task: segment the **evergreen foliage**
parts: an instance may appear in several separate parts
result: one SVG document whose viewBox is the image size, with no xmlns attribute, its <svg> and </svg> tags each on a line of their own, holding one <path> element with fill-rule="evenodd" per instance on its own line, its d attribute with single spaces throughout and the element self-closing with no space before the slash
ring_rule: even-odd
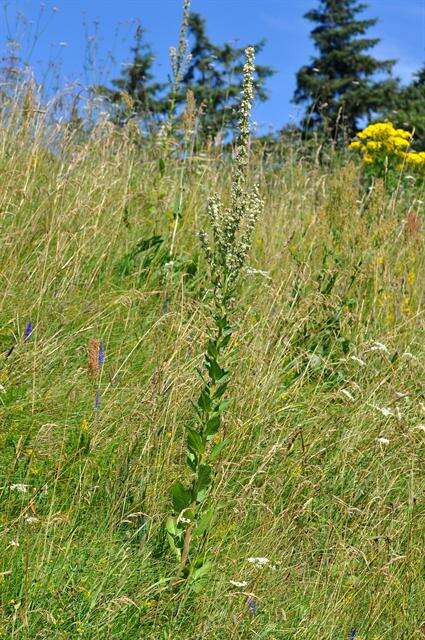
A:
<svg viewBox="0 0 425 640">
<path fill-rule="evenodd" d="M 144 120 L 148 120 L 166 112 L 168 103 L 162 94 L 166 84 L 155 81 L 152 70 L 154 58 L 150 45 L 144 42 L 144 36 L 145 30 L 139 25 L 136 30 L 134 45 L 131 50 L 133 54 L 132 62 L 124 68 L 122 77 L 112 80 L 112 88 L 101 86 L 94 87 L 94 91 L 105 99 L 112 107 L 115 121 L 120 124 L 124 123 L 130 118 L 136 116 Z"/>
<path fill-rule="evenodd" d="M 425 62 L 423 67 L 416 73 L 414 79 L 408 86 L 401 89 L 396 96 L 395 101 L 395 108 L 386 114 L 397 126 L 407 128 L 414 131 L 414 147 L 419 150 L 425 150 Z"/>
<path fill-rule="evenodd" d="M 344 128 L 350 136 L 356 132 L 360 118 L 366 116 L 370 119 L 373 114 L 379 111 L 393 99 L 397 81 L 391 78 L 376 79 L 376 74 L 382 73 L 390 74 L 395 60 L 378 60 L 367 52 L 379 43 L 379 38 L 369 38 L 365 36 L 368 30 L 376 24 L 377 19 L 367 19 L 358 17 L 368 5 L 352 0 L 319 0 L 319 7 L 306 13 L 304 17 L 316 25 L 310 34 L 318 54 L 311 59 L 310 64 L 304 66 L 297 72 L 297 86 L 294 98 L 295 104 L 306 104 L 306 110 L 303 122 L 304 128 L 308 130 L 325 127 L 335 138 Z"/>
<path fill-rule="evenodd" d="M 201 133 L 205 135 L 214 136 L 221 130 L 225 131 L 236 127 L 238 118 L 236 110 L 242 88 L 242 76 L 244 61 L 244 52 L 247 46 L 237 47 L 228 42 L 221 46 L 214 44 L 207 35 L 205 20 L 199 13 L 192 12 L 189 19 L 188 30 L 191 43 L 191 60 L 182 82 L 182 89 L 177 101 L 184 102 L 187 89 L 192 89 L 197 104 L 203 107 L 202 129 Z M 266 80 L 275 73 L 269 66 L 257 65 L 254 79 L 255 95 L 257 100 L 264 101 L 268 98 L 265 87 Z M 264 47 L 265 40 L 252 45 L 258 54 Z"/>
</svg>

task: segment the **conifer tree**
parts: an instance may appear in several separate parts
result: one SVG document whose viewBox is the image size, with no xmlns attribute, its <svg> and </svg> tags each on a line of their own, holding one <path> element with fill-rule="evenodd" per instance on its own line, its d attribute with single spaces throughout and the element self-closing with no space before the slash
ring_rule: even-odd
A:
<svg viewBox="0 0 425 640">
<path fill-rule="evenodd" d="M 390 77 L 378 79 L 375 74 L 383 73 L 389 75 L 395 62 L 394 60 L 378 60 L 367 52 L 379 42 L 379 38 L 369 38 L 365 36 L 368 30 L 377 23 L 377 19 L 366 19 L 359 16 L 368 6 L 356 0 L 319 0 L 319 7 L 306 13 L 305 18 L 316 24 L 311 34 L 317 53 L 311 60 L 310 64 L 304 66 L 297 72 L 297 84 L 294 100 L 295 104 L 307 104 L 303 124 L 306 130 L 324 127 L 335 137 L 344 129 L 350 135 L 356 132 L 359 119 L 365 116 L 369 118 L 384 107 L 394 96 L 397 85 L 397 81 Z"/>
<path fill-rule="evenodd" d="M 114 118 L 117 123 L 123 124 L 131 117 L 135 116 L 141 119 L 149 119 L 163 113 L 167 110 L 167 101 L 161 96 L 165 85 L 154 80 L 152 70 L 154 58 L 150 45 L 144 42 L 144 29 L 138 24 L 135 35 L 135 42 L 131 50 L 133 54 L 132 62 L 125 68 L 121 78 L 115 79 L 111 82 L 113 88 L 98 86 L 94 88 L 96 94 L 104 97 L 112 108 Z"/>
<path fill-rule="evenodd" d="M 418 150 L 425 150 L 425 62 L 423 67 L 416 73 L 412 82 L 405 87 L 402 87 L 395 98 L 394 109 L 385 113 L 388 119 L 392 121 L 398 127 L 410 130 L 414 130 L 414 141 L 413 146 Z"/>
<path fill-rule="evenodd" d="M 201 132 L 205 135 L 214 136 L 220 131 L 226 131 L 233 128 L 237 122 L 236 108 L 238 103 L 242 87 L 242 77 L 245 47 L 235 47 L 228 42 L 221 46 L 215 44 L 207 37 L 205 20 L 200 14 L 192 12 L 189 19 L 188 30 L 191 43 L 191 58 L 190 63 L 182 81 L 182 89 L 178 101 L 183 102 L 188 88 L 193 92 L 197 104 L 203 106 L 203 115 L 201 125 Z M 262 101 L 267 100 L 267 94 L 265 88 L 265 82 L 274 72 L 270 67 L 257 64 L 254 81 L 256 99 Z M 265 41 L 253 45 L 257 53 L 263 49 Z"/>
</svg>

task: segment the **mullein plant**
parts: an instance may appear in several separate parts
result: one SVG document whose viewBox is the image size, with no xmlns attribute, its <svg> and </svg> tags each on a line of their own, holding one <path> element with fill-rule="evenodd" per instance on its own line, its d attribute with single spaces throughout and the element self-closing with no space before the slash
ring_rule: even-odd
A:
<svg viewBox="0 0 425 640">
<path fill-rule="evenodd" d="M 221 422 L 229 401 L 226 396 L 231 374 L 225 367 L 226 355 L 233 331 L 231 317 L 235 306 L 240 278 L 251 244 L 252 233 L 263 206 L 257 185 L 250 184 L 248 172 L 250 133 L 250 117 L 254 96 L 253 82 L 254 66 L 254 49 L 250 47 L 245 50 L 246 60 L 243 71 L 243 87 L 239 111 L 239 133 L 234 156 L 230 202 L 228 206 L 224 205 L 219 196 L 213 196 L 208 203 L 207 212 L 210 225 L 210 232 L 201 231 L 200 240 L 208 265 L 209 277 L 211 284 L 211 313 L 212 325 L 204 356 L 203 386 L 195 405 L 195 417 L 191 426 L 187 426 L 186 460 L 190 475 L 190 482 L 176 481 L 171 488 L 173 514 L 165 522 L 168 540 L 178 559 L 179 567 L 175 584 L 189 584 L 196 592 L 202 585 L 202 580 L 208 572 L 211 564 L 205 542 L 213 520 L 216 505 L 212 503 L 211 496 L 214 485 L 215 464 L 226 442 L 220 435 Z"/>
</svg>

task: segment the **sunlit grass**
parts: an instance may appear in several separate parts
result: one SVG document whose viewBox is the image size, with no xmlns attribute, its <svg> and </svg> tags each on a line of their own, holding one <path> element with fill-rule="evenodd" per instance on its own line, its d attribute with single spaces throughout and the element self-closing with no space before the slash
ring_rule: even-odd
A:
<svg viewBox="0 0 425 640">
<path fill-rule="evenodd" d="M 246 278 L 235 320 L 235 338 L 229 357 L 233 375 L 224 433 L 229 442 L 220 462 L 213 495 L 221 507 L 207 542 L 215 561 L 206 589 L 196 598 L 167 588 L 177 566 L 163 536 L 162 524 L 170 510 L 169 487 L 182 473 L 185 428 L 201 385 L 197 372 L 207 331 L 205 264 L 195 235 L 205 224 L 205 203 L 211 193 L 229 194 L 229 159 L 215 150 L 188 158 L 182 175 L 182 160 L 169 159 L 161 171 L 154 142 L 139 142 L 131 125 L 119 132 L 106 122 L 80 142 L 72 131 L 57 145 L 43 114 L 35 113 L 29 126 L 22 127 L 18 112 L 0 132 L 1 292 L 1 357 L 0 364 L 1 468 L 0 637 L 17 639 L 42 638 L 185 638 L 340 639 L 354 627 L 363 638 L 420 640 L 425 596 L 423 577 L 423 461 L 425 437 L 423 279 L 423 229 L 420 222 L 422 192 L 415 186 L 387 195 L 379 182 L 370 194 L 363 189 L 359 167 L 345 157 L 333 156 L 321 166 L 290 153 L 280 167 L 254 156 L 251 168 L 266 203 L 249 261 L 254 272 Z M 171 277 L 165 284 L 164 266 L 175 223 L 174 204 L 183 200 Z M 87 348 L 92 338 L 103 341 L 107 359 L 94 376 L 89 370 Z M 247 561 L 251 557 L 268 558 L 264 567 Z M 32 321 L 33 332 L 24 340 L 25 326 Z"/>
</svg>

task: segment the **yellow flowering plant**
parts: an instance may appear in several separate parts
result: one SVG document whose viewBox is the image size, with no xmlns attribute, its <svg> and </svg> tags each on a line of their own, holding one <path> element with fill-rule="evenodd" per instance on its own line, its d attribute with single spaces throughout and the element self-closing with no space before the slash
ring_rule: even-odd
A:
<svg viewBox="0 0 425 640">
<path fill-rule="evenodd" d="M 425 169 L 425 152 L 415 152 L 410 150 L 413 134 L 407 130 L 395 128 L 391 122 L 383 122 L 369 125 L 357 134 L 356 138 L 350 143 L 348 148 L 361 154 L 366 173 L 370 177 L 384 178 L 389 186 L 397 179 L 401 169 L 408 167 L 415 169 Z"/>
</svg>

